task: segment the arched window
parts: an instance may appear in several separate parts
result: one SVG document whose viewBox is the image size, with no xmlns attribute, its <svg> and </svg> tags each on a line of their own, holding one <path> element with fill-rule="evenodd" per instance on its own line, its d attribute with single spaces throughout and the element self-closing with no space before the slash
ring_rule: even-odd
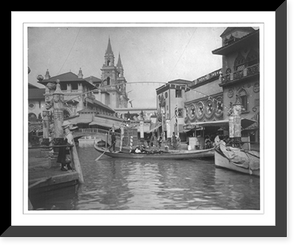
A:
<svg viewBox="0 0 300 250">
<path fill-rule="evenodd" d="M 110 85 L 110 77 L 107 77 L 107 85 Z"/>
<path fill-rule="evenodd" d="M 242 109 L 243 107 L 242 111 L 247 111 L 248 107 L 248 101 L 247 92 L 243 89 L 239 91 L 240 101 L 242 105 Z"/>
<path fill-rule="evenodd" d="M 235 60 L 234 65 L 234 70 L 237 71 L 243 70 L 245 67 L 246 61 L 244 57 L 242 56 L 240 52 L 239 51 L 238 55 Z"/>
<path fill-rule="evenodd" d="M 247 56 L 246 60 L 247 62 L 247 66 L 251 66 L 257 64 L 258 64 L 259 60 L 259 57 L 258 52 L 253 49 L 251 49 Z"/>
</svg>

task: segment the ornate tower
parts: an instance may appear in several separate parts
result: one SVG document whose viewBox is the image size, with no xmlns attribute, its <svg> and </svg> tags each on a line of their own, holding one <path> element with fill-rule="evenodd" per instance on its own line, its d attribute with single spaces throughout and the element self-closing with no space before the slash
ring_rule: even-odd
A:
<svg viewBox="0 0 300 250">
<path fill-rule="evenodd" d="M 102 72 L 101 78 L 104 83 L 104 85 L 115 85 L 117 82 L 118 73 L 117 69 L 114 64 L 114 56 L 111 45 L 110 38 L 109 38 L 107 47 L 104 58 L 104 63 L 101 70 Z"/>
<path fill-rule="evenodd" d="M 114 52 L 113 54 L 110 38 L 108 40 L 108 45 L 104 57 L 104 63 L 101 69 L 102 73 L 101 75 L 101 79 L 103 83 L 101 87 L 101 98 L 100 96 L 101 101 L 112 108 L 120 108 L 127 107 L 128 103 L 128 98 L 126 94 L 126 80 L 124 77 L 124 71 L 120 56 L 120 54 L 118 60 L 116 67 L 114 64 Z"/>
</svg>

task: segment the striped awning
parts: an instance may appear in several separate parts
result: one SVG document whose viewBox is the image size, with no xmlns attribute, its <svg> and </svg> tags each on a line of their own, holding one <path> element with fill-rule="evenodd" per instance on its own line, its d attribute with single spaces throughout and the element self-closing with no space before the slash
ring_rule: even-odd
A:
<svg viewBox="0 0 300 250">
<path fill-rule="evenodd" d="M 211 126 L 209 127 L 214 126 L 220 127 L 223 126 L 229 126 L 229 120 L 216 120 L 218 121 L 214 121 L 196 122 L 188 124 L 185 125 L 185 128 L 192 126 L 200 126 L 204 127 Z M 241 120 L 241 124 L 242 128 L 245 128 L 255 123 L 256 123 L 256 121 L 251 119 L 243 118 Z"/>
</svg>

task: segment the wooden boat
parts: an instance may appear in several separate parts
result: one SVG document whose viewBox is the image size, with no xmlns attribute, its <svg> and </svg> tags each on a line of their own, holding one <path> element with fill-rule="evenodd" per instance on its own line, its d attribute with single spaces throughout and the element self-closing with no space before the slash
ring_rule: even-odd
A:
<svg viewBox="0 0 300 250">
<path fill-rule="evenodd" d="M 226 150 L 226 146 L 220 147 L 215 148 L 214 158 L 216 167 L 224 168 L 242 173 L 256 176 L 260 176 L 260 161 L 259 154 L 256 152 L 248 151 L 250 152 L 245 152 L 239 149 L 227 147 L 227 152 L 223 150 Z"/>
<path fill-rule="evenodd" d="M 94 143 L 94 148 L 99 152 L 107 156 L 114 158 L 136 159 L 172 159 L 176 160 L 193 159 L 198 159 L 205 158 L 214 157 L 214 150 L 213 148 L 209 149 L 199 150 L 176 150 L 162 151 L 164 150 L 153 152 L 150 150 L 146 151 L 148 152 L 140 153 L 133 153 L 120 151 L 114 152 L 110 152 L 107 148 L 103 147 L 100 147 L 95 144 Z"/>
</svg>

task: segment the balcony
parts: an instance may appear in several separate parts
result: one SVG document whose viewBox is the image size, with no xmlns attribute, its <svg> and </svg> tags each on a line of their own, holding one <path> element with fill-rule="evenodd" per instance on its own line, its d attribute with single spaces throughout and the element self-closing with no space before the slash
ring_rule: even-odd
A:
<svg viewBox="0 0 300 250">
<path fill-rule="evenodd" d="M 258 76 L 259 74 L 259 64 L 255 64 L 245 68 L 242 70 L 236 71 L 232 73 L 227 74 L 223 76 L 222 75 L 220 87 L 221 86 L 225 86 L 224 85 L 233 83 L 240 80 L 246 79 L 253 76 Z"/>
</svg>

